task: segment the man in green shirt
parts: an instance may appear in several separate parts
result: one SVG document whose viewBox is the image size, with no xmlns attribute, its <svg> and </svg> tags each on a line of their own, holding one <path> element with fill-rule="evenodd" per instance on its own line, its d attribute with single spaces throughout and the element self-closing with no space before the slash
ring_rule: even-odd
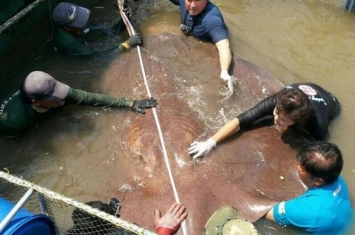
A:
<svg viewBox="0 0 355 235">
<path fill-rule="evenodd" d="M 70 104 L 74 104 L 91 106 L 128 108 L 137 113 L 145 114 L 145 110 L 156 107 L 157 103 L 155 99 L 151 98 L 140 100 L 125 98 L 117 99 L 106 95 L 91 93 L 85 91 L 72 88 L 67 85 L 56 80 L 48 74 L 40 71 L 34 71 L 27 76 L 20 90 L 10 94 L 1 101 L 0 108 L 0 133 L 5 136 L 12 137 L 20 135 L 30 129 L 36 127 L 38 123 L 58 108 Z"/>
<path fill-rule="evenodd" d="M 142 38 L 139 34 L 131 36 L 128 40 L 118 45 L 103 51 L 98 51 L 87 45 L 86 37 L 91 31 L 95 30 L 104 31 L 107 36 L 118 34 L 122 32 L 125 28 L 124 22 L 121 20 L 111 28 L 105 29 L 98 27 L 89 26 L 88 23 L 90 13 L 89 9 L 65 2 L 60 2 L 53 11 L 52 18 L 57 26 L 54 38 L 54 43 L 57 50 L 65 52 L 72 55 L 90 55 L 118 48 L 118 54 L 131 48 L 143 44 Z"/>
</svg>

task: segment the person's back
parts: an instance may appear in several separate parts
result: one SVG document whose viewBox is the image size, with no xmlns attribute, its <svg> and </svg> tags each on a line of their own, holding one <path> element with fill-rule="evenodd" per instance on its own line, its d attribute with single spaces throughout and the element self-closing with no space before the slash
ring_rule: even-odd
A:
<svg viewBox="0 0 355 235">
<path fill-rule="evenodd" d="M 36 125 L 37 124 L 37 120 L 40 114 L 33 109 L 30 104 L 23 102 L 20 95 L 20 90 L 11 93 L 1 101 L 0 116 L 0 133 L 5 136 L 11 137 L 16 136 L 22 134 L 26 130 Z"/>
<path fill-rule="evenodd" d="M 320 210 L 324 212 L 319 213 L 319 220 L 322 223 L 319 227 L 316 232 L 318 234 L 343 234 L 347 231 L 348 226 L 351 222 L 352 212 L 348 188 L 343 178 L 339 177 L 338 181 L 330 185 L 325 186 L 319 189 L 319 193 L 323 194 L 323 200 L 321 204 Z"/>
<path fill-rule="evenodd" d="M 292 88 L 299 89 L 307 95 L 312 104 L 312 111 L 308 120 L 303 127 L 309 132 L 310 132 L 311 136 L 317 140 L 321 140 L 325 139 L 328 135 L 328 126 L 331 120 L 338 116 L 341 110 L 341 106 L 339 102 L 335 96 L 321 87 L 313 83 L 296 83 L 286 87 Z"/>
</svg>

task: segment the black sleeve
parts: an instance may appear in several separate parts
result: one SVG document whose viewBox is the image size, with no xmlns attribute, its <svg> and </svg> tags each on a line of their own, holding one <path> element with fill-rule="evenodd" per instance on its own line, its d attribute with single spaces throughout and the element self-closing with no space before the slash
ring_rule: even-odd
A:
<svg viewBox="0 0 355 235">
<path fill-rule="evenodd" d="M 269 115 L 273 115 L 273 111 L 275 107 L 275 95 L 274 95 L 265 99 L 252 108 L 245 112 L 241 114 L 237 117 L 239 121 L 241 130 L 245 129 L 249 127 L 255 122 Z"/>
</svg>

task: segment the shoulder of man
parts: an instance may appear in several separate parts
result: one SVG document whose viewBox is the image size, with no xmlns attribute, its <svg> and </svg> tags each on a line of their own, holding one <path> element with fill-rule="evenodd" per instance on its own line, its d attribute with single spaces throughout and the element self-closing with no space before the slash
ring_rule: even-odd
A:
<svg viewBox="0 0 355 235">
<path fill-rule="evenodd" d="M 293 199 L 283 202 L 276 204 L 274 208 L 274 217 L 276 222 L 286 225 L 291 224 L 298 227 L 303 227 L 303 224 L 306 223 L 313 224 L 315 217 L 318 213 L 321 206 L 320 200 L 321 198 L 316 191 L 308 191 L 303 194 Z"/>
<path fill-rule="evenodd" d="M 212 3 L 209 2 L 206 7 L 206 9 L 201 13 L 205 15 L 205 18 L 206 20 L 212 18 L 212 19 L 224 22 L 222 14 L 218 7 Z"/>
</svg>

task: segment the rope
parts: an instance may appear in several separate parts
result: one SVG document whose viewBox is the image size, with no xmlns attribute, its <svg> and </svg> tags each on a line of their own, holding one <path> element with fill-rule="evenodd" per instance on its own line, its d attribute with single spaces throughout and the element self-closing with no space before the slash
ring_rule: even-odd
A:
<svg viewBox="0 0 355 235">
<path fill-rule="evenodd" d="M 94 215 L 112 223 L 113 224 L 140 235 L 155 235 L 157 234 L 142 228 L 141 228 L 135 224 L 133 224 L 106 213 L 90 206 L 79 202 L 67 197 L 49 190 L 40 186 L 29 182 L 4 172 L 0 170 L 0 178 L 1 178 L 14 184 L 22 186 L 28 188 L 32 188 L 36 191 L 49 198 L 52 199 L 64 202 L 67 204 L 74 206 L 83 210 L 90 214 Z"/>
<path fill-rule="evenodd" d="M 180 201 L 176 187 L 176 186 L 167 154 L 165 142 L 162 133 L 161 127 L 158 116 L 155 108 L 152 109 L 155 121 L 158 131 L 160 141 L 165 162 L 167 168 L 170 181 L 172 187 L 175 200 L 178 204 Z M 123 1 L 125 0 L 118 0 L 118 4 L 121 16 L 125 24 L 130 36 L 134 35 L 135 34 L 135 30 L 132 25 L 125 13 L 123 11 Z M 137 50 L 139 58 L 142 74 L 144 81 L 145 86 L 149 97 L 152 97 L 150 89 L 148 83 L 142 58 L 140 46 L 137 46 Z M 186 223 L 184 220 L 181 227 L 184 235 L 187 235 L 187 230 Z"/>
</svg>

